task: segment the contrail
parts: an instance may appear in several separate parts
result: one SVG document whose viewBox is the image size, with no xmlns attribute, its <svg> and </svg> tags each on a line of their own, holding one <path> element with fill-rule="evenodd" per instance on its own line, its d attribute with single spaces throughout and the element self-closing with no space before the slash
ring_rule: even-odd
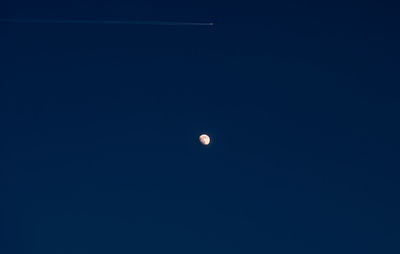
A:
<svg viewBox="0 0 400 254">
<path fill-rule="evenodd" d="M 159 21 L 124 21 L 102 20 L 71 20 L 49 19 L 0 19 L 0 23 L 35 23 L 58 24 L 100 24 L 123 25 L 146 25 L 169 26 L 212 26 L 215 24 L 213 23 L 189 22 L 181 22 Z"/>
</svg>

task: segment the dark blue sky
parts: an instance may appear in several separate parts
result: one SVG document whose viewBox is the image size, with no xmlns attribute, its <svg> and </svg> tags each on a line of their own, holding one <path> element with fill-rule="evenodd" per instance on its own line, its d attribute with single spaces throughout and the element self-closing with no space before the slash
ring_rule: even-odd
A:
<svg viewBox="0 0 400 254">
<path fill-rule="evenodd" d="M 400 148 L 399 5 L 396 1 L 289 1 L 233 3 L 229 1 L 40 1 L 5 0 L 0 5 L 0 18 L 127 20 L 160 20 L 216 23 L 215 27 L 195 27 L 59 24 L 0 24 L 0 253 L 10 254 L 101 253 L 191 253 L 255 253 L 400 253 L 399 153 Z M 197 139 L 203 131 L 211 135 L 212 143 L 209 147 L 200 146 Z"/>
</svg>

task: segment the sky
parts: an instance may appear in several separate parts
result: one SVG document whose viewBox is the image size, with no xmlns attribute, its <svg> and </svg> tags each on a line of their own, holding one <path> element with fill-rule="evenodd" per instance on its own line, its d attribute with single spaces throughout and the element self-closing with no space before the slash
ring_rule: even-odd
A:
<svg viewBox="0 0 400 254">
<path fill-rule="evenodd" d="M 212 1 L 92 1 L 88 0 L 50 1 L 5 0 L 0 2 L 0 19 L 120 20 L 198 22 L 215 22 L 214 26 L 165 26 L 129 25 L 0 23 L 0 253 L 8 254 L 165 253 L 182 254 L 335 253 L 400 253 L 400 184 L 400 129 L 399 46 L 400 4 L 395 1 Z M 211 136 L 211 145 L 200 145 L 198 138 L 203 132 Z"/>
</svg>

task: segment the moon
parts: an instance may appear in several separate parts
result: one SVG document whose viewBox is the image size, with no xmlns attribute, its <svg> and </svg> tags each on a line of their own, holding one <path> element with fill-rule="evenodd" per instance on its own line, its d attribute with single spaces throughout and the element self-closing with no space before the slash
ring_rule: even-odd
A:
<svg viewBox="0 0 400 254">
<path fill-rule="evenodd" d="M 202 144 L 206 146 L 209 145 L 210 141 L 210 137 L 208 135 L 204 134 L 202 134 L 201 136 L 200 134 L 199 140 Z"/>
</svg>

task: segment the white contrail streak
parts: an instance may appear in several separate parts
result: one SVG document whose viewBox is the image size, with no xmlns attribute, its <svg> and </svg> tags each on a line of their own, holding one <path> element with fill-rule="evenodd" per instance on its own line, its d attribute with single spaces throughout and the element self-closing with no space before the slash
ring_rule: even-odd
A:
<svg viewBox="0 0 400 254">
<path fill-rule="evenodd" d="M 123 25 L 148 25 L 169 26 L 212 26 L 215 24 L 213 23 L 189 22 L 181 22 L 159 21 L 124 21 L 102 20 L 71 20 L 49 19 L 0 19 L 0 23 L 35 23 L 58 24 L 105 24 L 118 25 L 116 24 Z"/>
</svg>

